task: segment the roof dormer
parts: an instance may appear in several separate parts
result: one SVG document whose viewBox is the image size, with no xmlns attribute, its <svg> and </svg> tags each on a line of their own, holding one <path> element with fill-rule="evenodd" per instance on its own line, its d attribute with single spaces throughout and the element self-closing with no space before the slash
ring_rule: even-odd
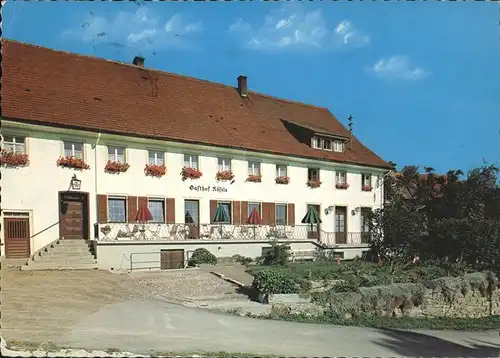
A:
<svg viewBox="0 0 500 358">
<path fill-rule="evenodd" d="M 332 136 L 327 136 L 316 133 L 314 133 L 311 139 L 311 147 L 315 149 L 338 152 L 345 152 L 347 140 L 347 138 L 343 138 Z"/>
</svg>

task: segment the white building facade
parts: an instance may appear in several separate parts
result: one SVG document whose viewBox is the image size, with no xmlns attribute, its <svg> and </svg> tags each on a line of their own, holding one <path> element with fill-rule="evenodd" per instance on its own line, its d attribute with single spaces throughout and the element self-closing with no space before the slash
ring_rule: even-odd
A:
<svg viewBox="0 0 500 358">
<path fill-rule="evenodd" d="M 253 257 L 260 256 L 272 238 L 289 243 L 296 252 L 330 247 L 347 259 L 361 254 L 367 249 L 368 231 L 367 212 L 383 205 L 383 177 L 388 171 L 388 165 L 369 165 L 325 159 L 219 146 L 208 143 L 188 143 L 174 140 L 156 139 L 146 136 L 112 133 L 108 131 L 68 128 L 12 118 L 2 118 L 2 208 L 1 255 L 8 257 L 30 256 L 58 239 L 85 239 L 93 242 L 99 267 L 105 269 L 133 269 L 134 259 L 139 268 L 159 268 L 162 251 L 180 251 L 184 259 L 197 248 L 205 247 L 221 258 L 237 254 Z M 322 133 L 310 136 L 310 147 L 322 153 L 349 152 L 349 137 L 344 134 Z M 319 226 L 300 223 L 311 205 L 322 220 Z M 146 223 L 137 221 L 140 207 L 146 205 L 154 218 Z M 214 213 L 220 205 L 228 217 L 224 222 L 214 222 Z M 257 211 L 261 220 L 257 223 L 248 220 L 253 208 Z M 184 178 L 181 172 L 187 168 L 194 169 L 195 177 Z M 10 236 L 25 236 L 23 243 L 13 240 Z"/>
</svg>

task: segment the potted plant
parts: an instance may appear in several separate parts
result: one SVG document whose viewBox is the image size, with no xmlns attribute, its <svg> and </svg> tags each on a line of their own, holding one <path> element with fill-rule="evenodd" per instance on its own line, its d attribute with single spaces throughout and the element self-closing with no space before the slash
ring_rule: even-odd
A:
<svg viewBox="0 0 500 358">
<path fill-rule="evenodd" d="M 29 162 L 28 155 L 24 153 L 18 153 L 10 152 L 3 150 L 0 153 L 0 165 L 2 165 L 14 167 L 21 166 L 25 166 L 29 165 Z"/>
<path fill-rule="evenodd" d="M 147 176 L 160 177 L 164 176 L 165 175 L 167 170 L 165 165 L 146 164 L 144 171 Z"/>
<path fill-rule="evenodd" d="M 321 183 L 319 180 L 308 180 L 307 182 L 307 186 L 312 189 L 320 187 Z"/>
<path fill-rule="evenodd" d="M 91 168 L 90 167 L 83 159 L 77 158 L 73 156 L 66 156 L 64 157 L 59 157 L 57 161 L 57 166 L 63 167 L 66 168 L 70 168 L 83 170 L 83 169 L 87 170 Z"/>
<path fill-rule="evenodd" d="M 188 179 L 194 180 L 199 179 L 202 175 L 201 171 L 200 171 L 196 169 L 187 167 L 183 167 L 181 172 L 182 180 L 184 181 Z"/>
<path fill-rule="evenodd" d="M 105 170 L 106 172 L 111 173 L 118 173 L 125 172 L 129 169 L 130 165 L 128 163 L 124 163 L 115 161 L 109 161 L 106 163 Z"/>
<path fill-rule="evenodd" d="M 289 184 L 290 180 L 291 179 L 287 176 L 279 176 L 275 178 L 275 182 L 278 184 L 282 184 L 286 185 Z"/>
<path fill-rule="evenodd" d="M 347 189 L 349 188 L 349 184 L 347 183 L 337 183 L 336 186 L 337 189 Z"/>
<path fill-rule="evenodd" d="M 216 180 L 219 181 L 230 181 L 234 179 L 234 174 L 230 170 L 228 171 L 220 171 L 216 173 Z"/>
<path fill-rule="evenodd" d="M 245 180 L 248 182 L 260 183 L 262 180 L 262 176 L 260 175 L 248 175 L 247 179 Z"/>
<path fill-rule="evenodd" d="M 362 191 L 368 192 L 373 190 L 372 189 L 371 185 L 366 185 L 362 186 Z"/>
</svg>

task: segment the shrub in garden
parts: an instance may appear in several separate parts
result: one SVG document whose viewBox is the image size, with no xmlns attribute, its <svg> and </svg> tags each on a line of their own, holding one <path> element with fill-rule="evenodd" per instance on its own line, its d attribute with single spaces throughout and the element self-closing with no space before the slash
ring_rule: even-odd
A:
<svg viewBox="0 0 500 358">
<path fill-rule="evenodd" d="M 193 253 L 191 257 L 188 262 L 189 267 L 190 266 L 195 266 L 201 264 L 209 264 L 213 265 L 217 264 L 217 257 L 205 248 L 197 248 Z"/>
<path fill-rule="evenodd" d="M 264 255 L 263 260 L 263 265 L 285 265 L 289 260 L 291 254 L 290 251 L 290 246 L 286 244 L 279 244 L 275 239 L 271 243 L 271 249 Z"/>
<path fill-rule="evenodd" d="M 252 284 L 252 287 L 264 293 L 275 294 L 282 294 L 299 293 L 302 280 L 297 277 L 281 271 L 270 269 L 268 270 L 264 270 L 259 272 L 254 275 L 254 280 Z"/>
<path fill-rule="evenodd" d="M 236 261 L 236 262 L 240 263 L 245 266 L 249 265 L 253 260 L 251 257 L 247 257 L 237 254 L 232 256 Z"/>
</svg>

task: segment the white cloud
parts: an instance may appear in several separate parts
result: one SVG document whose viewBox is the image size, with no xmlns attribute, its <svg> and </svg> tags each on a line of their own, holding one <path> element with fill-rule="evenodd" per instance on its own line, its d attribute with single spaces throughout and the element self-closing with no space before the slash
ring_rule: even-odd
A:
<svg viewBox="0 0 500 358">
<path fill-rule="evenodd" d="M 62 33 L 62 38 L 74 39 L 95 44 L 112 44 L 126 47 L 130 47 L 138 50 L 149 49 L 159 49 L 169 47 L 186 48 L 193 44 L 192 38 L 194 34 L 202 30 L 202 24 L 200 21 L 194 22 L 188 22 L 183 19 L 180 14 L 176 14 L 171 17 L 165 23 L 160 18 L 144 7 L 140 7 L 134 12 L 119 12 L 112 18 L 97 15 L 91 12 L 78 29 L 71 29 L 67 30 Z"/>
<path fill-rule="evenodd" d="M 326 50 L 363 46 L 369 43 L 369 36 L 356 29 L 350 21 L 345 20 L 334 26 L 330 27 L 323 17 L 321 10 L 305 12 L 295 6 L 286 3 L 279 11 L 272 12 L 265 17 L 263 24 L 259 25 L 252 25 L 240 18 L 228 28 L 230 32 L 238 35 L 238 39 L 242 39 L 245 46 L 256 49 L 273 50 L 296 48 L 312 48 Z"/>
<path fill-rule="evenodd" d="M 431 74 L 429 72 L 412 64 L 407 56 L 400 55 L 396 55 L 388 58 L 379 60 L 370 68 L 370 72 L 380 78 L 387 79 L 395 79 L 413 81 L 421 80 Z"/>
</svg>

